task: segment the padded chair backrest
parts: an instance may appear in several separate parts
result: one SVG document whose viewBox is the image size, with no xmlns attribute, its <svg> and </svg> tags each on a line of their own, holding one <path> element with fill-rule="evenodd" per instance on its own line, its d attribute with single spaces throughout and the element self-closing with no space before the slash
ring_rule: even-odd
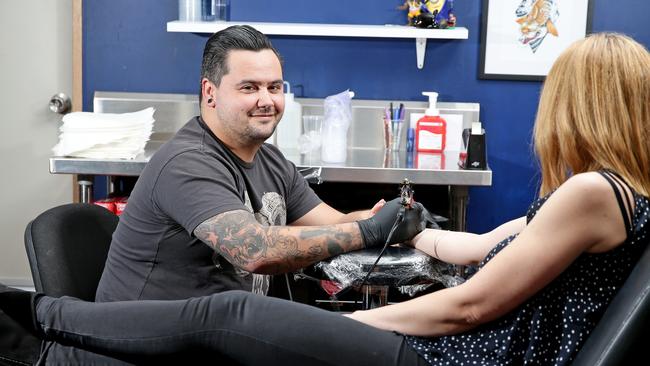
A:
<svg viewBox="0 0 650 366">
<path fill-rule="evenodd" d="M 608 307 L 602 318 L 578 354 L 573 366 L 650 365 L 650 352 L 647 348 L 650 334 L 650 245 L 644 253 L 619 292 Z"/>
<path fill-rule="evenodd" d="M 55 297 L 67 295 L 94 302 L 96 289 L 104 267 L 113 233 L 118 223 L 118 217 L 104 208 L 93 204 L 73 203 L 52 208 L 41 214 L 28 224 L 25 233 L 25 245 L 36 290 Z"/>
</svg>

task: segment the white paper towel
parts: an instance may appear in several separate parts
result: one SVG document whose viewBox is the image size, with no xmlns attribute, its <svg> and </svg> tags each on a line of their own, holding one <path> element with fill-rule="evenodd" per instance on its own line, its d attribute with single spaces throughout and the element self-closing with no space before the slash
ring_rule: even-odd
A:
<svg viewBox="0 0 650 366">
<path fill-rule="evenodd" d="M 137 112 L 117 114 L 109 113 L 75 112 L 65 115 L 62 120 L 63 124 L 60 129 L 59 142 L 52 150 L 55 156 L 61 156 L 114 159 L 133 159 L 139 154 L 144 152 L 144 148 L 151 135 L 154 121 L 153 114 L 155 109 L 151 107 Z"/>
</svg>

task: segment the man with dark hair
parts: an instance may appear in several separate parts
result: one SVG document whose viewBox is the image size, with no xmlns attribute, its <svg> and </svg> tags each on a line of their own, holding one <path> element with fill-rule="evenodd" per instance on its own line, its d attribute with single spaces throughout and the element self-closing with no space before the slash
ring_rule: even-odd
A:
<svg viewBox="0 0 650 366">
<path fill-rule="evenodd" d="M 396 200 L 386 203 L 373 218 L 373 212 L 365 211 L 343 214 L 321 201 L 311 189 L 293 164 L 285 159 L 277 148 L 264 142 L 273 132 L 284 111 L 283 77 L 280 57 L 266 36 L 249 26 L 232 26 L 213 35 L 206 43 L 202 65 L 200 104 L 200 115 L 191 120 L 152 157 L 140 176 L 114 235 L 105 269 L 96 296 L 97 301 L 152 299 L 179 299 L 238 289 L 266 294 L 269 287 L 269 275 L 289 272 L 341 253 L 376 245 L 383 245 L 402 206 Z M 396 231 L 392 243 L 408 240 L 420 230 L 421 205 L 407 211 L 406 219 Z"/>
</svg>

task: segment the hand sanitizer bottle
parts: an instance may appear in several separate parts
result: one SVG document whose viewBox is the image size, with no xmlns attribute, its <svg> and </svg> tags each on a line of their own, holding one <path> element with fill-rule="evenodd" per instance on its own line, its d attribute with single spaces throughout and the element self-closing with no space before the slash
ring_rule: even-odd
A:
<svg viewBox="0 0 650 366">
<path fill-rule="evenodd" d="M 445 149 L 446 135 L 446 121 L 439 115 L 439 111 L 437 108 L 437 101 L 438 93 L 434 92 L 423 92 L 422 94 L 429 97 L 429 108 L 425 111 L 425 115 L 417 121 L 416 130 L 416 140 L 415 142 L 417 151 L 422 152 L 442 153 Z"/>
</svg>

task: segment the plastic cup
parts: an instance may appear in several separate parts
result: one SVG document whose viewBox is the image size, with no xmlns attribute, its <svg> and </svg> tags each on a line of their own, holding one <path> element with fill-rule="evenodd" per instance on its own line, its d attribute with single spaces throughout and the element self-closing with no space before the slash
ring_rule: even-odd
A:
<svg viewBox="0 0 650 366">
<path fill-rule="evenodd" d="M 179 3 L 179 21 L 200 21 L 202 17 L 202 4 L 201 0 L 179 0 L 178 5 Z"/>
<path fill-rule="evenodd" d="M 202 21 L 225 21 L 229 20 L 229 16 L 228 12 L 229 8 L 228 0 L 202 0 Z"/>
<path fill-rule="evenodd" d="M 303 115 L 303 124 L 304 134 L 308 137 L 313 149 L 318 149 L 321 145 L 321 135 L 322 131 L 323 115 Z"/>
</svg>

